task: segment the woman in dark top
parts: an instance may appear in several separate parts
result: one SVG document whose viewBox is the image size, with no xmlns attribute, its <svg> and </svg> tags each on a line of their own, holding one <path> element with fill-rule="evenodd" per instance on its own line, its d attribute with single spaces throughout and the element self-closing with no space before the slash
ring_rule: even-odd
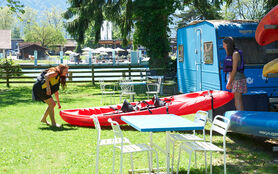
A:
<svg viewBox="0 0 278 174">
<path fill-rule="evenodd" d="M 242 94 L 247 92 L 247 87 L 246 78 L 244 74 L 244 64 L 242 52 L 243 51 L 236 49 L 234 41 L 232 37 L 225 37 L 223 41 L 223 48 L 225 49 L 227 56 L 224 61 L 224 71 L 229 73 L 228 84 L 227 82 L 226 88 L 234 93 L 234 98 L 236 110 L 241 110 L 245 109 L 243 107 Z"/>
<path fill-rule="evenodd" d="M 66 78 L 68 71 L 69 67 L 67 65 L 61 64 L 60 65 L 48 69 L 42 72 L 40 76 L 38 76 L 37 80 L 33 87 L 33 100 L 41 101 L 47 104 L 48 104 L 48 106 L 41 120 L 41 122 L 45 123 L 49 125 L 49 124 L 46 119 L 49 114 L 51 121 L 51 125 L 56 127 L 60 127 L 60 125 L 56 123 L 54 115 L 54 108 L 56 104 L 51 95 L 54 94 L 59 108 L 60 109 L 61 107 L 59 99 L 59 95 L 58 91 L 61 83 L 63 90 L 66 86 Z"/>
</svg>

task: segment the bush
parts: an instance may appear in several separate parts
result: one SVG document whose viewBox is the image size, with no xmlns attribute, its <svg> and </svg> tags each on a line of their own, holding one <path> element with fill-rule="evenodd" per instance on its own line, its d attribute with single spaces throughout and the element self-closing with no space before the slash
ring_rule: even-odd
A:
<svg viewBox="0 0 278 174">
<path fill-rule="evenodd" d="M 22 70 L 20 66 L 21 65 L 16 64 L 12 59 L 4 58 L 5 59 L 0 59 L 0 76 L 3 77 L 7 77 L 8 74 L 8 77 L 16 76 L 20 76 L 23 75 L 17 72 L 19 72 L 23 71 Z"/>
</svg>

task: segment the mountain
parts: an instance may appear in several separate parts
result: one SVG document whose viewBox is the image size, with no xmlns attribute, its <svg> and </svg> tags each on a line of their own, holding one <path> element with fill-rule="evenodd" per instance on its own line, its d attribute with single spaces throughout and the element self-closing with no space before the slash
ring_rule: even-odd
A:
<svg viewBox="0 0 278 174">
<path fill-rule="evenodd" d="M 49 8 L 55 7 L 62 10 L 63 11 L 65 11 L 69 5 L 67 1 L 68 0 L 20 0 L 20 1 L 25 7 L 29 7 L 34 9 L 38 11 L 38 12 L 42 11 L 46 9 L 51 9 Z"/>
</svg>

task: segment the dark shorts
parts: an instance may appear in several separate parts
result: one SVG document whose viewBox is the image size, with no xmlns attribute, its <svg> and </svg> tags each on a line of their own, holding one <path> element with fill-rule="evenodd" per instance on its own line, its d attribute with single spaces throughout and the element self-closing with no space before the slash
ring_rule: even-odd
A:
<svg viewBox="0 0 278 174">
<path fill-rule="evenodd" d="M 51 95 L 47 95 L 46 93 L 46 89 L 42 89 L 40 84 L 39 83 L 35 83 L 33 86 L 32 95 L 32 100 L 35 101 L 40 101 L 45 102 L 43 101 L 48 99 L 53 97 Z"/>
</svg>

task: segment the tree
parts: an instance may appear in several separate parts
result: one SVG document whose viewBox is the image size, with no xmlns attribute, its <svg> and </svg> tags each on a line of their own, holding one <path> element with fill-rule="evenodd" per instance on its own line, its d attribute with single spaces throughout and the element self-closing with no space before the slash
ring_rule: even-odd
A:
<svg viewBox="0 0 278 174">
<path fill-rule="evenodd" d="M 20 38 L 20 31 L 19 27 L 14 27 L 12 31 L 12 38 Z"/>
<path fill-rule="evenodd" d="M 15 21 L 13 16 L 11 12 L 8 10 L 11 10 L 7 7 L 3 7 L 5 8 L 0 9 L 0 29 L 4 30 L 6 29 L 7 31 L 7 29 L 11 30 L 14 24 L 14 20 Z"/>
<path fill-rule="evenodd" d="M 235 19 L 251 19 L 253 20 L 260 19 L 264 16 L 265 12 L 265 4 L 266 4 L 265 0 L 240 0 L 242 1 L 236 0 L 238 1 L 234 1 L 228 6 L 226 3 L 224 6 L 223 17 L 228 20 Z"/>
<path fill-rule="evenodd" d="M 24 4 L 23 6 L 19 0 L 6 0 L 7 4 L 7 7 L 10 7 L 8 8 L 12 11 L 10 12 L 16 13 L 19 18 L 20 18 L 19 14 L 18 13 L 24 14 L 24 12 L 25 12 L 23 8 L 24 8 Z"/>
<path fill-rule="evenodd" d="M 28 42 L 38 42 L 44 47 L 49 47 L 57 45 L 64 44 L 65 43 L 65 39 L 60 31 L 51 26 L 46 23 L 44 23 L 39 25 L 37 24 L 33 25 L 30 30 L 26 31 L 25 32 L 25 40 Z"/>
<path fill-rule="evenodd" d="M 83 44 L 85 38 L 85 34 L 90 25 L 92 25 L 92 29 L 95 33 L 95 43 L 97 43 L 100 38 L 100 31 L 103 20 L 108 20 L 114 22 L 119 26 L 121 33 L 121 37 L 124 46 L 127 45 L 133 26 L 136 25 L 135 32 L 138 36 L 135 43 L 145 46 L 150 51 L 151 63 L 160 67 L 164 67 L 167 65 L 169 46 L 168 36 L 167 32 L 169 31 L 168 24 L 171 20 L 169 18 L 169 14 L 173 13 L 175 9 L 180 4 L 178 0 L 157 0 L 153 1 L 149 0 L 145 1 L 141 0 L 120 0 L 116 1 L 108 0 L 89 1 L 81 2 L 77 0 L 72 0 L 68 9 L 64 14 L 65 18 L 72 21 L 67 23 L 66 28 L 69 33 L 78 41 L 76 42 Z M 152 36 L 145 41 L 139 37 L 144 36 Z M 150 25 L 155 25 L 158 27 L 153 26 L 150 30 L 146 30 Z M 144 9 L 139 8 L 146 8 L 147 14 L 144 14 Z M 155 61 L 156 57 L 158 57 L 159 61 Z M 147 20 L 148 17 L 151 17 L 151 20 Z M 140 15 L 144 15 L 143 19 Z M 152 33 L 145 33 L 150 31 Z M 161 64 L 156 64 L 158 62 Z"/>
<path fill-rule="evenodd" d="M 174 12 L 177 7 L 174 4 L 178 2 L 174 0 L 138 0 L 134 2 L 134 9 L 135 27 L 135 31 L 133 41 L 135 45 L 141 45 L 147 48 L 147 54 L 151 57 L 150 62 L 151 67 L 157 67 L 166 68 L 169 64 L 170 59 L 168 54 L 170 50 L 169 33 L 170 30 L 168 25 L 172 22 L 170 17 L 169 19 L 170 14 L 174 13 Z"/>
</svg>

